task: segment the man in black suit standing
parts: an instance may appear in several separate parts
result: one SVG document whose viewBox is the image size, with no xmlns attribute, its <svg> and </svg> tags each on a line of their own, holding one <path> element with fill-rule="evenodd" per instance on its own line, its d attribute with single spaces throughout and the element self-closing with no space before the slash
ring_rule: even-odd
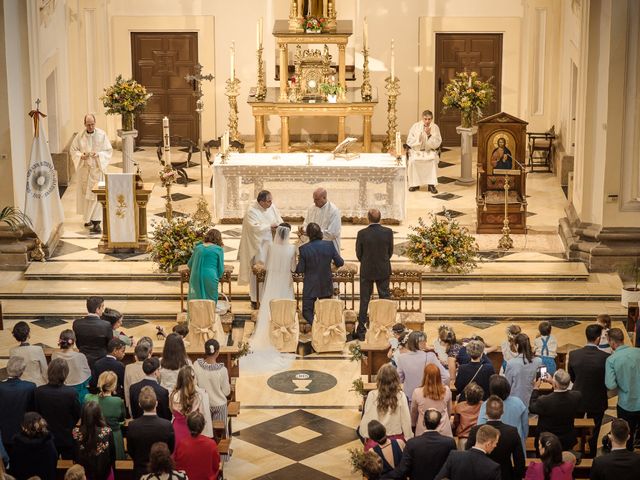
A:
<svg viewBox="0 0 640 480">
<path fill-rule="evenodd" d="M 595 324 L 587 325 L 585 332 L 587 343 L 584 347 L 571 351 L 568 356 L 568 371 L 573 383 L 573 390 L 581 392 L 582 396 L 577 417 L 582 418 L 593 418 L 595 425 L 594 431 L 589 441 L 589 453 L 591 457 L 595 456 L 597 449 L 597 441 L 605 411 L 608 405 L 608 397 L 605 382 L 605 367 L 606 361 L 610 354 L 598 348 L 602 332 L 602 326 Z"/>
<path fill-rule="evenodd" d="M 76 344 L 80 352 L 84 354 L 87 358 L 88 363 L 92 370 L 96 361 L 106 355 L 109 340 L 113 337 L 113 330 L 109 322 L 101 319 L 104 308 L 104 301 L 102 297 L 92 296 L 87 299 L 86 304 L 88 313 L 85 317 L 75 320 L 72 327 L 76 337 Z"/>
<path fill-rule="evenodd" d="M 503 414 L 504 408 L 502 399 L 495 395 L 491 395 L 486 402 L 486 413 L 488 420 L 486 424 L 496 428 L 501 433 L 497 444 L 494 450 L 488 455 L 491 459 L 500 464 L 502 480 L 521 480 L 525 474 L 525 458 L 522 445 L 522 441 L 516 428 L 499 421 Z M 480 426 L 476 425 L 470 431 L 468 439 L 465 448 L 468 450 L 476 444 L 476 434 Z"/>
<path fill-rule="evenodd" d="M 134 463 L 134 478 L 138 479 L 143 475 L 148 472 L 149 454 L 152 445 L 157 442 L 165 442 L 168 446 L 170 451 L 174 451 L 174 443 L 175 439 L 172 425 L 170 421 L 159 417 L 156 413 L 157 400 L 153 388 L 149 386 L 145 386 L 141 391 L 137 403 L 144 411 L 143 415 L 129 423 L 127 431 L 127 450 Z"/>
<path fill-rule="evenodd" d="M 435 478 L 435 480 L 447 479 L 452 480 L 501 480 L 501 466 L 487 456 L 494 450 L 499 440 L 500 432 L 494 427 L 486 424 L 479 427 L 476 433 L 476 444 L 468 450 L 464 451 L 459 451 L 455 450 L 451 451 L 444 465 Z"/>
<path fill-rule="evenodd" d="M 401 461 L 396 468 L 383 476 L 384 479 L 404 479 L 408 477 L 411 480 L 432 480 L 444 464 L 450 452 L 456 449 L 455 441 L 450 437 L 444 436 L 437 432 L 442 416 L 438 410 L 432 409 L 427 409 L 424 414 L 424 423 L 427 430 L 421 435 L 411 439 L 406 443 Z"/>
<path fill-rule="evenodd" d="M 558 369 L 554 374 L 551 382 L 554 389 L 551 394 L 541 395 L 539 388 L 541 382 L 548 382 L 547 378 L 538 380 L 530 401 L 529 412 L 538 415 L 537 433 L 535 440 L 536 452 L 538 448 L 538 437 L 541 432 L 549 432 L 555 434 L 561 442 L 563 450 L 571 451 L 577 440 L 576 433 L 574 427 L 574 419 L 578 411 L 582 396 L 579 391 L 569 390 L 570 382 L 570 376 L 564 369 Z"/>
<path fill-rule="evenodd" d="M 310 241 L 299 248 L 299 259 L 296 269 L 296 273 L 304 273 L 303 290 L 303 306 L 302 310 L 303 316 L 310 326 L 314 318 L 314 304 L 317 299 L 331 298 L 333 293 L 331 265 L 332 261 L 338 268 L 345 263 L 332 242 L 322 240 L 323 236 L 320 226 L 315 223 L 308 223 L 306 233 Z"/>
<path fill-rule="evenodd" d="M 637 479 L 640 471 L 640 455 L 636 453 L 627 450 L 626 444 L 630 436 L 630 431 L 628 423 L 623 419 L 613 419 L 611 426 L 611 449 L 610 453 L 599 456 L 594 459 L 591 471 L 591 480 L 633 480 Z"/>
<path fill-rule="evenodd" d="M 110 371 L 114 372 L 117 376 L 117 384 L 115 392 L 116 395 L 124 399 L 124 383 L 125 367 L 121 360 L 124 357 L 126 344 L 118 338 L 112 338 L 108 343 L 108 352 L 106 356 L 99 359 L 95 362 L 92 376 L 91 385 L 94 390 L 97 386 L 99 377 L 103 372 Z"/>
<path fill-rule="evenodd" d="M 155 394 L 157 405 L 156 409 L 158 416 L 167 420 L 172 420 L 172 415 L 169 406 L 169 394 L 168 390 L 160 385 L 158 381 L 160 365 L 160 360 L 156 357 L 149 357 L 143 361 L 142 369 L 145 376 L 141 381 L 130 386 L 130 396 L 131 414 L 133 418 L 137 418 L 143 415 L 143 410 L 139 403 L 139 397 L 141 392 L 144 387 L 151 387 Z"/>
<path fill-rule="evenodd" d="M 356 334 L 360 340 L 364 340 L 369 302 L 375 282 L 379 298 L 385 299 L 390 297 L 389 280 L 391 269 L 390 259 L 393 254 L 394 243 L 393 238 L 393 231 L 389 228 L 380 225 L 381 213 L 376 209 L 370 209 L 368 213 L 369 226 L 357 232 L 356 243 L 356 255 L 360 263 L 360 306 Z"/>
<path fill-rule="evenodd" d="M 9 359 L 6 368 L 8 378 L 0 383 L 0 426 L 1 440 L 8 452 L 10 454 L 13 442 L 13 436 L 21 432 L 21 424 L 25 413 L 34 409 L 34 395 L 36 388 L 35 382 L 25 381 L 20 379 L 26 368 L 26 364 L 24 358 L 19 356 L 14 356 Z"/>
</svg>

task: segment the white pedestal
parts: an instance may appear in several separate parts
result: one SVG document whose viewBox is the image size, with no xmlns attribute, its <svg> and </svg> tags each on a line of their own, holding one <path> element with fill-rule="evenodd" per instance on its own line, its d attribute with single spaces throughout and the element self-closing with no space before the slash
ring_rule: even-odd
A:
<svg viewBox="0 0 640 480">
<path fill-rule="evenodd" d="M 125 131 L 118 129 L 117 134 L 122 140 L 123 173 L 136 173 L 136 170 L 133 158 L 134 146 L 134 139 L 137 138 L 138 132 L 137 130 Z"/>
<path fill-rule="evenodd" d="M 477 131 L 477 125 L 470 128 L 465 128 L 458 126 L 455 131 L 461 135 L 461 176 L 455 183 L 459 185 L 467 185 L 475 183 L 476 179 L 472 175 L 472 160 L 473 136 Z"/>
</svg>

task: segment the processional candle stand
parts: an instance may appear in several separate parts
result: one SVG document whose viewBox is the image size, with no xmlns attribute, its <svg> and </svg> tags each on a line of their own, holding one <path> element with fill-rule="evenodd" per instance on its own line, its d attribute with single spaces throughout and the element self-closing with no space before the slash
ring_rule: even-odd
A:
<svg viewBox="0 0 640 480">
<path fill-rule="evenodd" d="M 510 231 L 508 213 L 508 205 L 509 187 L 510 189 L 509 180 L 509 176 L 507 172 L 505 172 L 504 179 L 504 193 L 505 197 L 504 204 L 504 216 L 502 234 L 503 234 L 498 243 L 498 248 L 504 250 L 509 250 L 513 248 L 513 241 L 510 236 Z"/>
<path fill-rule="evenodd" d="M 393 147 L 396 137 L 396 133 L 398 128 L 397 119 L 397 106 L 396 108 L 397 96 L 400 94 L 399 81 L 395 74 L 395 65 L 394 42 L 392 39 L 391 44 L 391 75 L 385 79 L 385 88 L 388 97 L 387 116 L 388 126 L 385 139 L 382 146 L 382 152 L 388 152 Z"/>
<path fill-rule="evenodd" d="M 198 223 L 205 224 L 210 224 L 212 219 L 207 202 L 204 196 L 204 161 L 203 152 L 204 148 L 203 143 L 203 131 L 202 112 L 204 108 L 202 85 L 203 80 L 212 81 L 214 77 L 212 74 L 202 75 L 203 66 L 199 63 L 194 67 L 195 75 L 188 75 L 183 78 L 189 82 L 195 82 L 196 88 L 193 94 L 196 98 L 196 111 L 198 115 L 199 125 L 199 132 L 198 146 L 200 154 L 201 194 L 197 204 L 197 208 L 193 217 Z"/>
</svg>

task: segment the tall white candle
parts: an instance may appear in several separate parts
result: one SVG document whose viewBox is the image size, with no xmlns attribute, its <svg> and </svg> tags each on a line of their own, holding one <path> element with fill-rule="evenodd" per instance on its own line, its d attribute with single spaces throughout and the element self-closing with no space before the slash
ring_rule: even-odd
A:
<svg viewBox="0 0 640 480">
<path fill-rule="evenodd" d="M 395 80 L 395 63 L 394 44 L 394 39 L 392 39 L 391 42 L 391 80 Z"/>
<path fill-rule="evenodd" d="M 256 49 L 260 49 L 262 45 L 263 41 L 263 19 L 262 17 L 258 20 L 257 24 L 256 37 Z"/>
<path fill-rule="evenodd" d="M 396 155 L 399 156 L 401 155 L 401 136 L 400 132 L 397 131 L 396 133 L 395 142 Z"/>
<path fill-rule="evenodd" d="M 368 47 L 368 24 L 366 16 L 364 19 L 363 36 L 363 45 L 364 49 L 367 49 Z"/>
<path fill-rule="evenodd" d="M 164 160 L 165 164 L 170 164 L 171 161 L 170 142 L 169 119 L 166 115 L 163 119 L 163 140 Z"/>
<path fill-rule="evenodd" d="M 232 81 L 235 80 L 235 44 L 236 43 L 232 42 L 232 46 L 230 48 L 230 78 Z"/>
</svg>

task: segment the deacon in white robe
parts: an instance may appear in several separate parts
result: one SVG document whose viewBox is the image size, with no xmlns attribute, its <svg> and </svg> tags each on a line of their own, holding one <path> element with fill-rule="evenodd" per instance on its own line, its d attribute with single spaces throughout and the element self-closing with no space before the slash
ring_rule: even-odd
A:
<svg viewBox="0 0 640 480">
<path fill-rule="evenodd" d="M 341 222 L 341 212 L 335 205 L 327 200 L 327 190 L 323 188 L 318 188 L 313 193 L 313 205 L 309 207 L 302 226 L 299 230 L 300 234 L 304 234 L 309 223 L 315 223 L 320 226 L 323 234 L 323 240 L 332 241 L 338 253 L 340 252 Z"/>
<path fill-rule="evenodd" d="M 257 289 L 256 278 L 252 271 L 252 267 L 260 255 L 261 248 L 267 248 L 272 241 L 273 233 L 282 220 L 281 216 L 272 201 L 272 196 L 269 191 L 263 190 L 258 195 L 256 203 L 251 205 L 243 218 L 242 231 L 238 254 L 239 268 L 238 285 L 244 285 L 249 284 L 252 307 L 257 308 Z"/>
<path fill-rule="evenodd" d="M 439 128 L 433 121 L 433 115 L 431 111 L 425 110 L 422 115 L 422 121 L 417 122 L 411 127 L 407 139 L 407 143 L 410 147 L 408 169 L 408 177 L 409 191 L 413 191 L 418 190 L 421 185 L 428 185 L 429 192 L 436 194 L 438 193 L 436 187 L 438 183 L 437 179 L 438 175 L 437 171 L 439 160 L 439 155 L 437 149 L 441 146 L 442 140 Z"/>
<path fill-rule="evenodd" d="M 104 181 L 108 165 L 112 155 L 112 146 L 105 132 L 95 127 L 95 117 L 91 114 L 87 114 L 84 119 L 85 130 L 78 134 L 74 139 L 70 148 L 70 152 L 77 172 L 77 213 L 82 214 L 86 227 L 92 226 L 91 231 L 95 233 L 100 233 L 100 223 L 102 219 L 102 207 L 97 200 L 97 195 L 91 192 L 96 183 Z"/>
</svg>

